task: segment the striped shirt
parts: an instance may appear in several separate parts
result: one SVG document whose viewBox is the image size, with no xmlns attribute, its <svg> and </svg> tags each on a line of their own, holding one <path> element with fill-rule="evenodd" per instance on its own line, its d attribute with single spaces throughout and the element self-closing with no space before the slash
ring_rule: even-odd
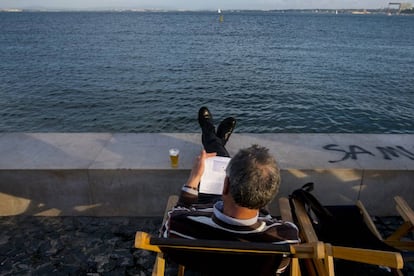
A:
<svg viewBox="0 0 414 276">
<path fill-rule="evenodd" d="M 265 242 L 277 244 L 293 244 L 301 242 L 298 236 L 298 228 L 292 223 L 279 220 L 271 216 L 263 210 L 259 212 L 257 216 L 253 218 L 245 220 L 237 219 L 227 216 L 222 212 L 223 208 L 223 202 L 219 201 L 215 203 L 205 204 L 196 204 L 198 197 L 196 193 L 183 190 L 178 203 L 169 213 L 161 233 L 163 237 L 174 237 L 190 239 L 202 239 L 223 240 L 238 241 Z"/>
</svg>

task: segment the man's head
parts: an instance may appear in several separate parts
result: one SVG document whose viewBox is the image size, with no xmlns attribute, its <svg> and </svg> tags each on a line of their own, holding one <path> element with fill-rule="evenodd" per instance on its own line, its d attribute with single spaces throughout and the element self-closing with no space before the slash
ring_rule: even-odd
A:
<svg viewBox="0 0 414 276">
<path fill-rule="evenodd" d="M 279 168 L 274 158 L 269 154 L 268 149 L 257 145 L 254 145 L 248 148 L 240 150 L 231 160 L 226 170 L 227 176 L 229 180 L 229 192 L 237 205 L 251 209 L 260 209 L 272 201 L 278 191 L 280 183 L 280 173 Z"/>
</svg>

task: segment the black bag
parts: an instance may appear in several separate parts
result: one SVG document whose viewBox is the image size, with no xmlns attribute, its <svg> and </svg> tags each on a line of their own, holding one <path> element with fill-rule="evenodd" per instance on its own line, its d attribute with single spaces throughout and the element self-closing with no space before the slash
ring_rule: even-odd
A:
<svg viewBox="0 0 414 276">
<path fill-rule="evenodd" d="M 300 201 L 304 206 L 313 225 L 313 227 L 319 240 L 333 245 L 390 251 L 396 251 L 401 252 L 379 240 L 371 231 L 365 223 L 358 206 L 354 205 L 322 205 L 320 201 L 311 193 L 314 187 L 314 183 L 307 183 L 301 188 L 294 191 L 290 196 L 290 204 L 293 211 L 294 207 L 292 203 L 292 199 Z M 337 275 L 356 275 L 371 276 L 394 275 L 394 273 L 383 267 L 350 261 L 335 259 L 335 269 Z"/>
<path fill-rule="evenodd" d="M 366 225 L 362 215 L 358 206 L 354 205 L 323 205 L 311 192 L 314 188 L 314 183 L 307 183 L 301 188 L 294 191 L 290 196 L 290 200 L 295 199 L 301 202 L 304 206 L 312 223 L 319 240 L 328 243 L 341 246 L 357 247 L 371 249 L 393 251 L 399 251 L 394 248 L 386 244 L 377 238 Z"/>
<path fill-rule="evenodd" d="M 290 200 L 293 199 L 297 200 L 302 203 L 306 210 L 309 217 L 310 218 L 314 228 L 317 233 L 323 231 L 324 225 L 326 229 L 326 224 L 330 224 L 333 220 L 333 216 L 319 201 L 311 192 L 314 188 L 314 183 L 310 182 L 302 186 L 302 188 L 295 190 L 290 196 Z"/>
</svg>

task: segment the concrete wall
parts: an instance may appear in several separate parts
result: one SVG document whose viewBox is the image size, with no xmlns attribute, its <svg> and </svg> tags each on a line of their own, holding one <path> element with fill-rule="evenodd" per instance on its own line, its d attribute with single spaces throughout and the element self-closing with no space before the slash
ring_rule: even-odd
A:
<svg viewBox="0 0 414 276">
<path fill-rule="evenodd" d="M 62 215 L 109 216 L 162 216 L 168 195 L 178 192 L 181 186 L 186 180 L 194 159 L 201 151 L 200 134 L 188 133 L 181 134 L 163 133 L 151 134 L 113 133 L 2 133 L 0 137 L 0 215 Z M 239 148 L 257 144 L 267 146 L 276 157 L 281 167 L 283 182 L 278 196 L 287 196 L 295 189 L 310 181 L 315 183 L 315 194 L 325 204 L 350 204 L 361 198 L 371 215 L 395 215 L 393 196 L 402 195 L 413 208 L 414 202 L 414 135 L 333 134 L 266 134 L 234 133 L 227 146 L 230 154 L 235 154 Z M 176 147 L 181 150 L 179 168 L 174 169 L 170 167 L 168 152 L 169 147 Z M 275 201 L 270 209 L 278 215 L 277 205 Z"/>
</svg>

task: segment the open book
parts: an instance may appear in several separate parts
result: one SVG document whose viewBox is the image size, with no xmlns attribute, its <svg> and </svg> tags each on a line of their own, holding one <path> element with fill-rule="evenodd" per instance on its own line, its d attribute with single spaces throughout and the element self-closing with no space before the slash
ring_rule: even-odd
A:
<svg viewBox="0 0 414 276">
<path fill-rule="evenodd" d="M 200 193 L 212 194 L 221 195 L 223 190 L 224 181 L 226 174 L 225 170 L 231 158 L 227 157 L 215 156 L 216 157 L 207 158 L 205 162 L 205 168 L 204 173 L 201 178 L 199 189 Z"/>
</svg>

